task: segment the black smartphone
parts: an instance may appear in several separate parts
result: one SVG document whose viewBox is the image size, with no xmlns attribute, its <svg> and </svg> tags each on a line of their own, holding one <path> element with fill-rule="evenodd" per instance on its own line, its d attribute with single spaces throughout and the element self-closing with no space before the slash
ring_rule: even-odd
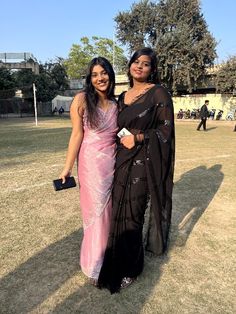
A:
<svg viewBox="0 0 236 314">
<path fill-rule="evenodd" d="M 63 185 L 62 180 L 63 179 L 57 179 L 53 180 L 53 184 L 55 191 L 59 191 L 65 189 L 76 187 L 76 182 L 74 177 L 72 175 L 71 177 L 67 177 L 65 182 Z"/>
</svg>

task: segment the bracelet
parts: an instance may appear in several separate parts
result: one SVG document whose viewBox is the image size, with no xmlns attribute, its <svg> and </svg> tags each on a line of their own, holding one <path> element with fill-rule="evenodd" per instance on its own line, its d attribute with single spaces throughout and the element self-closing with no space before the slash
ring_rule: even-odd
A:
<svg viewBox="0 0 236 314">
<path fill-rule="evenodd" d="M 138 143 L 137 134 L 134 134 L 134 140 L 135 144 L 137 141 Z"/>
</svg>

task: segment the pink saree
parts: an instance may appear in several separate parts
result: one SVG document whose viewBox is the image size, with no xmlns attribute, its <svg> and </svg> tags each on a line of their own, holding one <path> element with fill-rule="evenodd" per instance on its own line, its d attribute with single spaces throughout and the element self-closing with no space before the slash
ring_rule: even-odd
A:
<svg viewBox="0 0 236 314">
<path fill-rule="evenodd" d="M 80 263 L 83 273 L 87 276 L 94 279 L 98 278 L 103 261 L 104 253 L 106 248 L 110 224 L 111 208 L 111 193 L 114 171 L 116 146 L 115 142 L 117 130 L 117 107 L 112 101 L 110 106 L 106 112 L 99 108 L 100 124 L 97 129 L 90 129 L 87 124 L 86 111 L 83 118 L 84 130 L 84 137 L 80 149 L 78 157 L 78 173 L 80 188 L 80 203 L 82 214 L 84 232 L 80 255 Z"/>
</svg>

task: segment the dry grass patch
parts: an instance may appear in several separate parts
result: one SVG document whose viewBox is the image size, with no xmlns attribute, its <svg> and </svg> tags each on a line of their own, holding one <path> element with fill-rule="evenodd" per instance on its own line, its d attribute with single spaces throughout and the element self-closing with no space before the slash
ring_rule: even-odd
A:
<svg viewBox="0 0 236 314">
<path fill-rule="evenodd" d="M 1 186 L 0 193 L 1 201 L 0 232 L 1 242 L 0 253 L 1 273 L 0 292 L 0 313 L 182 313 L 236 313 L 235 296 L 235 262 L 236 190 L 235 186 L 236 168 L 236 134 L 233 130 L 234 122 L 209 121 L 207 132 L 196 132 L 197 121 L 176 121 L 176 160 L 173 220 L 169 251 L 167 255 L 157 258 L 146 257 L 144 272 L 137 282 L 128 289 L 111 296 L 107 290 L 99 290 L 89 285 L 79 266 L 79 253 L 82 235 L 82 224 L 79 203 L 79 188 L 54 193 L 51 182 L 61 171 L 65 157 L 68 139 L 70 134 L 70 122 L 68 118 L 55 118 L 39 119 L 39 124 L 36 128 L 32 119 L 0 119 L 0 149 L 1 167 L 0 174 Z"/>
</svg>

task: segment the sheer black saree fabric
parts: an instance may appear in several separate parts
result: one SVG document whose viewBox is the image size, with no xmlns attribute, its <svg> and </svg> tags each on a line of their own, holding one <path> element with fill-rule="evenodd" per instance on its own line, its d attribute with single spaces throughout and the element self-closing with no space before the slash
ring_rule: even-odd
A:
<svg viewBox="0 0 236 314">
<path fill-rule="evenodd" d="M 144 142 L 136 144 L 134 148 L 128 149 L 121 144 L 118 145 L 113 192 L 112 191 L 113 203 L 111 228 L 103 263 L 98 281 L 99 286 L 108 288 L 111 293 L 118 292 L 123 277 L 136 277 L 143 271 L 144 253 L 142 233 L 145 211 L 150 200 L 150 216 L 145 249 L 156 255 L 160 255 L 166 250 L 171 219 L 174 160 L 174 122 L 173 105 L 170 95 L 164 87 L 155 85 L 128 107 L 124 103 L 124 95 L 120 96 L 119 103 L 121 110 L 118 117 L 119 129 L 126 128 L 133 133 L 144 133 Z"/>
</svg>

